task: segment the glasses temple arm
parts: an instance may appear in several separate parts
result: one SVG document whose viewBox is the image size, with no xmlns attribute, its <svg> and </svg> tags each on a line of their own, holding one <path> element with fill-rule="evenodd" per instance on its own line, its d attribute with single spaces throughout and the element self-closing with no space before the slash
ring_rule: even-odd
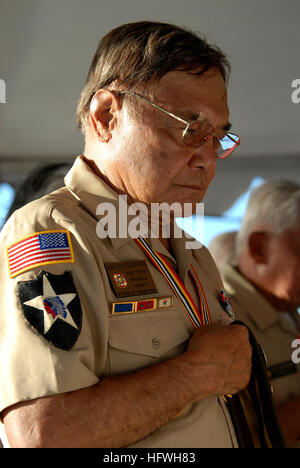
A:
<svg viewBox="0 0 300 468">
<path fill-rule="evenodd" d="M 132 91 L 128 91 L 130 90 L 126 91 L 120 92 L 120 94 L 130 94 L 138 97 L 144 101 L 148 103 L 172 117 L 181 122 L 187 125 L 190 125 L 190 123 L 183 119 L 170 112 L 154 103 L 142 96 Z"/>
</svg>

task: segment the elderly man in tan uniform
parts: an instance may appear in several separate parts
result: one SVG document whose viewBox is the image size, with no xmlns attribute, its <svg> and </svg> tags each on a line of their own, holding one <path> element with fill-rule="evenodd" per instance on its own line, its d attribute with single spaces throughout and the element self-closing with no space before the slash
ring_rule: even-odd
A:
<svg viewBox="0 0 300 468">
<path fill-rule="evenodd" d="M 79 121 L 86 138 L 84 155 L 78 158 L 65 180 L 65 187 L 25 206 L 12 216 L 1 233 L 1 296 L 0 345 L 2 361 L 0 372 L 0 393 L 1 429 L 10 447 L 238 447 L 237 436 L 223 395 L 235 394 L 248 385 L 251 365 L 251 350 L 246 328 L 238 325 L 226 326 L 231 320 L 218 299 L 222 283 L 214 262 L 206 249 L 187 249 L 186 238 L 164 237 L 165 227 L 161 221 L 159 237 L 120 235 L 118 228 L 123 228 L 124 205 L 120 204 L 120 195 L 127 197 L 128 213 L 136 201 L 149 208 L 155 203 L 189 203 L 194 210 L 203 197 L 215 171 L 216 159 L 228 156 L 240 141 L 229 132 L 226 85 L 227 63 L 223 54 L 189 32 L 171 25 L 144 22 L 121 26 L 110 32 L 99 44 L 78 107 Z M 110 225 L 105 238 L 104 213 L 115 207 L 117 235 Z"/>
<path fill-rule="evenodd" d="M 296 309 L 300 307 L 300 187 L 297 183 L 277 180 L 264 183 L 252 192 L 241 227 L 236 240 L 236 266 L 228 265 L 221 269 L 226 289 L 231 298 L 231 301 L 236 317 L 249 325 L 263 348 L 267 358 L 268 372 L 272 385 L 278 414 L 288 445 L 300 445 L 300 367 L 296 348 L 300 330 L 300 316 Z"/>
</svg>

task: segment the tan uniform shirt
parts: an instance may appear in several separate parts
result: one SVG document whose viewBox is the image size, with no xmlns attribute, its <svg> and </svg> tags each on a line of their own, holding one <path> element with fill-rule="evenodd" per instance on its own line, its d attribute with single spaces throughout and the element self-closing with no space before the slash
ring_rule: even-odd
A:
<svg viewBox="0 0 300 468">
<path fill-rule="evenodd" d="M 0 371 L 0 411 L 18 402 L 75 390 L 96 384 L 104 376 L 128 373 L 173 357 L 184 351 L 193 330 L 193 326 L 184 309 L 167 282 L 147 258 L 133 238 L 113 238 L 99 239 L 96 234 L 97 221 L 96 210 L 99 203 L 111 202 L 116 204 L 117 194 L 92 172 L 80 156 L 65 179 L 66 187 L 29 204 L 14 214 L 3 229 L 0 240 L 2 260 L 9 245 L 12 256 L 15 243 L 36 233 L 42 233 L 42 241 L 48 243 L 46 234 L 71 236 L 67 239 L 70 259 L 56 261 L 51 257 L 51 263 L 28 267 L 32 259 L 23 264 L 14 259 L 10 260 L 12 273 L 10 278 L 7 260 L 1 262 L 0 298 L 1 302 L 0 335 L 0 349 L 2 360 Z M 221 397 L 210 397 L 185 408 L 179 416 L 132 447 L 233 447 L 237 445 L 235 434 L 228 412 Z M 203 285 L 213 322 L 220 320 L 229 324 L 230 319 L 219 304 L 217 296 L 222 286 L 221 278 L 207 249 L 186 250 L 184 239 L 172 239 L 174 258 L 157 239 L 151 239 L 152 246 L 177 266 L 178 273 L 197 304 L 198 298 L 188 272 L 191 263 L 194 267 Z M 117 298 L 105 265 L 117 262 L 144 261 L 156 288 L 155 294 L 132 294 L 127 297 Z M 113 304 L 157 298 L 171 298 L 174 303 L 165 307 L 125 314 L 112 314 Z M 121 289 L 125 290 L 126 277 L 116 274 Z M 79 320 L 82 311 L 82 324 Z"/>
<path fill-rule="evenodd" d="M 289 313 L 280 312 L 274 309 L 270 304 L 254 287 L 250 282 L 237 271 L 234 267 L 228 265 L 221 271 L 226 291 L 230 296 L 233 309 L 235 314 L 235 318 L 244 322 L 251 328 L 257 340 L 263 348 L 267 359 L 267 365 L 277 378 L 273 378 L 271 382 L 274 392 L 274 401 L 276 405 L 285 402 L 290 399 L 300 395 L 300 364 L 291 366 L 283 363 L 291 362 L 291 357 L 294 350 L 291 343 L 298 337 L 300 330 L 300 320 L 296 310 Z M 279 373 L 291 372 L 294 366 L 298 369 L 294 372 L 279 377 Z"/>
</svg>

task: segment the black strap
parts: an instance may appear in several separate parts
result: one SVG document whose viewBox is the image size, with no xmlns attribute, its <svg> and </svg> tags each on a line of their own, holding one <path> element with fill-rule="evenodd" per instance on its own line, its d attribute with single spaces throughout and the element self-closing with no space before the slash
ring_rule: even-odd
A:
<svg viewBox="0 0 300 468">
<path fill-rule="evenodd" d="M 257 342 L 253 333 L 247 325 L 240 321 L 234 321 L 230 325 L 241 325 L 246 327 L 249 333 L 249 340 L 252 347 L 252 372 L 250 382 L 247 388 L 252 398 L 259 428 L 259 435 L 261 442 L 261 447 L 265 448 L 270 446 L 265 436 L 266 433 L 273 448 L 285 448 L 285 442 L 278 422 L 273 400 L 271 388 L 267 375 L 265 357 L 261 347 Z M 252 448 L 253 444 L 247 435 L 247 431 L 240 427 L 245 424 L 244 418 L 239 419 L 237 415 L 232 419 L 237 420 L 237 438 L 240 439 L 241 447 Z"/>
<path fill-rule="evenodd" d="M 227 405 L 235 431 L 238 443 L 239 448 L 254 448 L 254 444 L 248 425 L 241 402 L 240 398 L 238 394 L 233 394 L 235 395 L 225 397 Z"/>
</svg>

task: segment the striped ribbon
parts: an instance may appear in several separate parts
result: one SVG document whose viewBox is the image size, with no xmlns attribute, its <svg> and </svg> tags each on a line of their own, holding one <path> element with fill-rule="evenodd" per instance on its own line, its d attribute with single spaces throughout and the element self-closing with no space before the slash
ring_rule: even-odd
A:
<svg viewBox="0 0 300 468">
<path fill-rule="evenodd" d="M 180 301 L 185 309 L 192 323 L 195 328 L 206 325 L 211 324 L 211 319 L 208 306 L 201 283 L 192 265 L 190 267 L 189 271 L 197 289 L 201 306 L 199 310 L 180 278 L 164 257 L 160 253 L 153 250 L 145 238 L 140 237 L 135 239 L 138 244 L 144 251 L 157 269 L 161 272 Z"/>
<path fill-rule="evenodd" d="M 201 308 L 201 314 L 203 323 L 207 325 L 212 323 L 208 305 L 202 285 L 199 279 L 193 266 L 194 265 L 190 265 L 190 269 L 189 272 L 193 279 L 197 287 L 197 291 L 198 291 Z"/>
</svg>

